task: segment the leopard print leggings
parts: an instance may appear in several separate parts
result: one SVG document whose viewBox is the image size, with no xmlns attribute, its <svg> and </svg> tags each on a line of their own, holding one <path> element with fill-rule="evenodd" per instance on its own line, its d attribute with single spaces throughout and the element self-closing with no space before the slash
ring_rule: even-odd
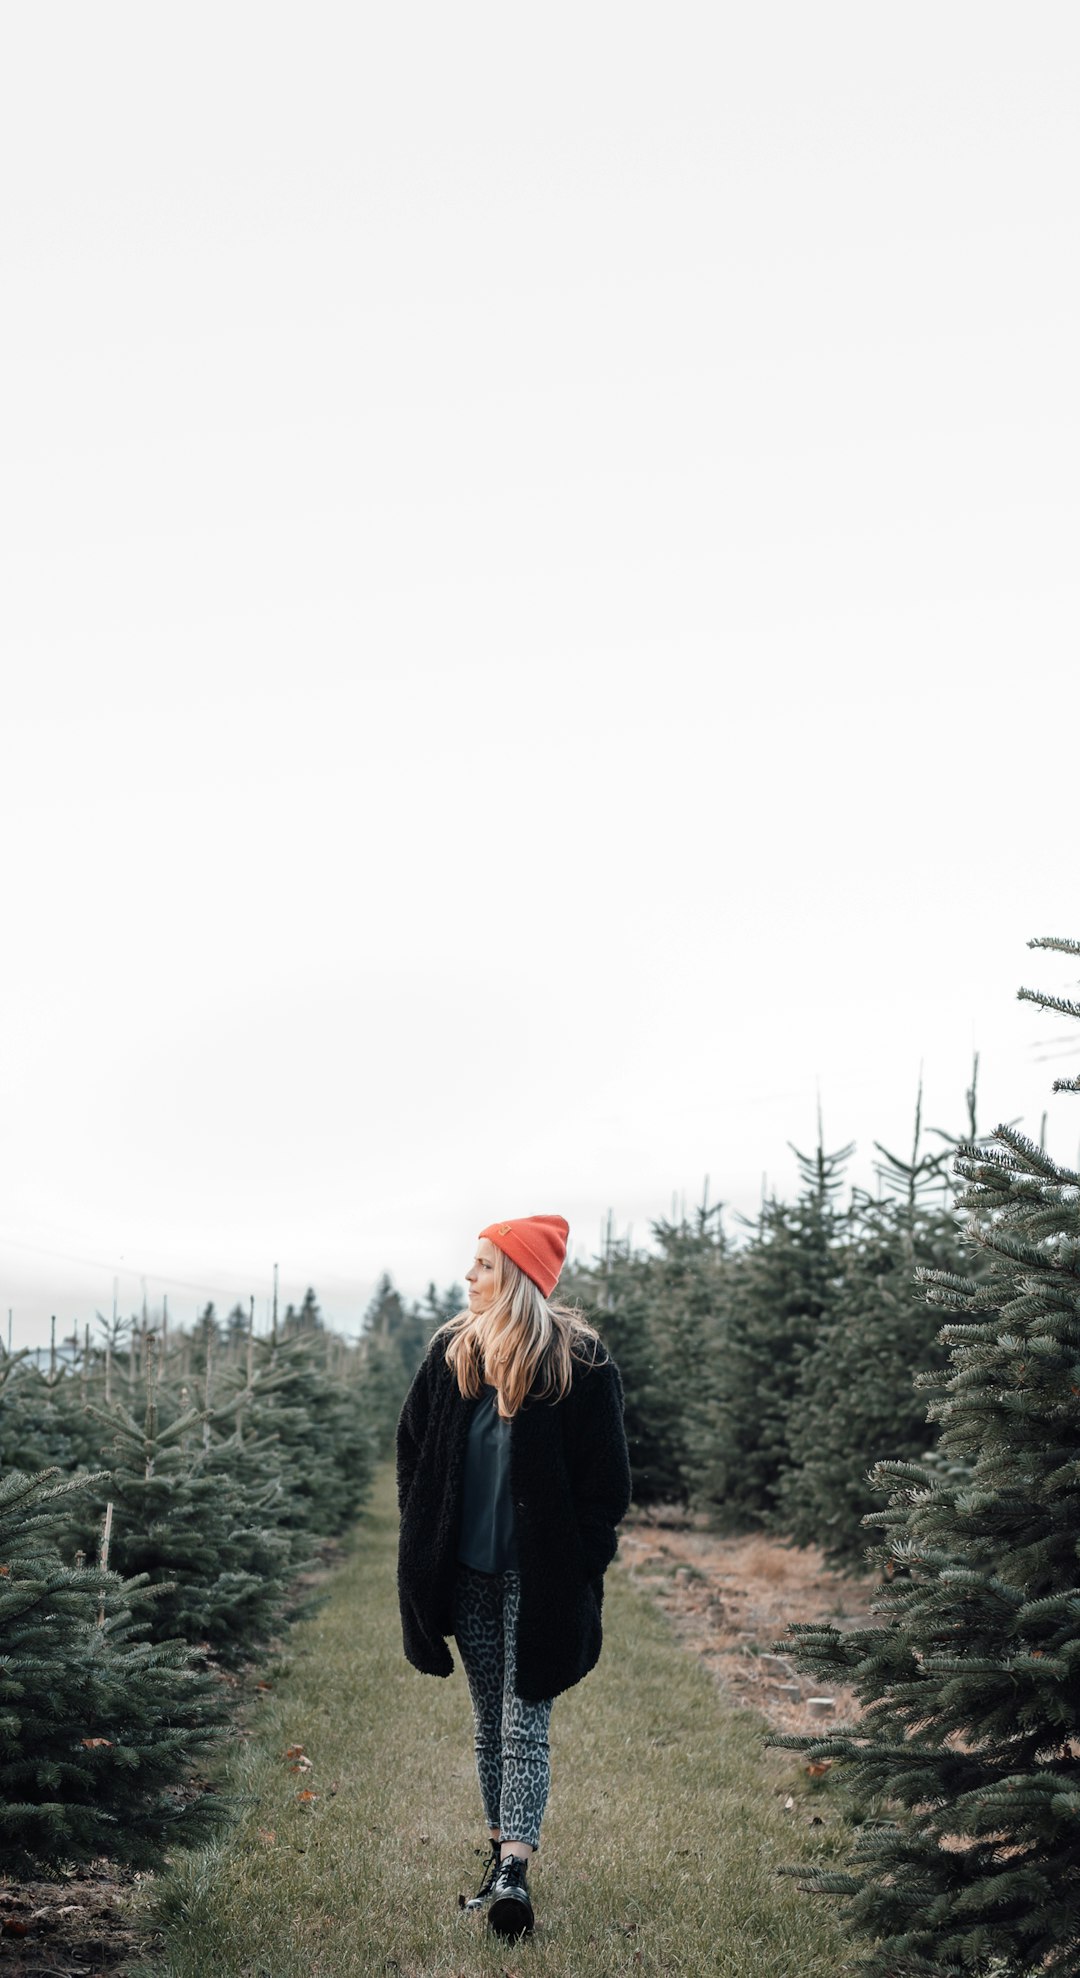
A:
<svg viewBox="0 0 1080 1978">
<path fill-rule="evenodd" d="M 513 1687 L 517 1622 L 520 1602 L 520 1575 L 512 1570 L 490 1576 L 459 1564 L 454 1603 L 454 1632 L 467 1678 L 474 1711 L 477 1770 L 487 1823 L 506 1840 L 522 1841 L 536 1849 L 550 1785 L 548 1732 L 552 1701 L 528 1702 L 517 1696 Z"/>
</svg>

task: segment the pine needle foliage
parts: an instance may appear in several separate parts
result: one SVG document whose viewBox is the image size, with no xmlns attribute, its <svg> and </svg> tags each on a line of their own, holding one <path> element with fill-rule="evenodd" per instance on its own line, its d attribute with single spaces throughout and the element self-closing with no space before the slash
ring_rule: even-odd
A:
<svg viewBox="0 0 1080 1978">
<path fill-rule="evenodd" d="M 115 1573 L 64 1563 L 56 1544 L 72 1494 L 85 1488 L 84 1482 L 48 1471 L 32 1477 L 14 1471 L 0 1482 L 0 1872 L 17 1876 L 64 1869 L 99 1856 L 143 1867 L 159 1867 L 170 1847 L 204 1841 L 222 1823 L 223 1800 L 190 1784 L 193 1765 L 220 1736 L 224 1711 L 214 1683 L 196 1671 L 182 1642 L 148 1643 L 146 1584 L 122 1581 Z"/>
<path fill-rule="evenodd" d="M 788 1464 L 777 1484 L 775 1525 L 801 1545 L 820 1545 L 831 1565 L 864 1569 L 868 1537 L 863 1521 L 878 1501 L 868 1477 L 873 1463 L 886 1450 L 914 1460 L 927 1455 L 936 1437 L 927 1420 L 927 1396 L 915 1386 L 917 1368 L 942 1369 L 947 1355 L 937 1341 L 939 1321 L 916 1296 L 913 1284 L 912 1247 L 923 1262 L 955 1262 L 959 1241 L 953 1217 L 945 1211 L 921 1213 L 913 1230 L 902 1205 L 893 1200 L 864 1198 L 842 1254 L 842 1276 L 832 1310 L 799 1370 L 788 1421 Z"/>
<path fill-rule="evenodd" d="M 924 1147 L 920 1086 L 910 1155 L 899 1157 L 877 1142 L 880 1195 L 855 1192 L 837 1258 L 837 1288 L 832 1308 L 800 1366 L 788 1423 L 790 1462 L 777 1489 L 777 1525 L 800 1544 L 821 1544 L 831 1565 L 864 1568 L 868 1537 L 863 1521 L 878 1501 L 868 1477 L 872 1463 L 886 1453 L 908 1461 L 932 1455 L 937 1433 L 927 1421 L 928 1391 L 915 1385 L 917 1371 L 940 1372 L 948 1356 L 937 1336 L 941 1319 L 917 1293 L 915 1270 L 955 1271 L 965 1263 L 964 1245 L 946 1182 L 947 1150 Z M 976 1138 L 977 1063 L 967 1098 L 970 1138 Z M 939 1132 L 938 1137 L 953 1147 L 961 1143 Z"/>
<path fill-rule="evenodd" d="M 358 1358 L 339 1354 L 340 1343 L 317 1327 L 277 1332 L 255 1341 L 248 1369 L 235 1368 L 230 1382 L 224 1380 L 216 1391 L 223 1413 L 242 1412 L 242 1434 L 270 1442 L 280 1493 L 276 1522 L 285 1529 L 324 1538 L 337 1535 L 352 1523 L 370 1490 L 375 1448 Z"/>
<path fill-rule="evenodd" d="M 708 1205 L 707 1194 L 691 1215 L 657 1219 L 649 1226 L 655 1250 L 634 1250 L 629 1238 L 615 1239 L 609 1223 L 602 1253 L 591 1266 L 568 1270 L 560 1282 L 560 1296 L 582 1303 L 618 1363 L 625 1388 L 625 1416 L 634 1500 L 639 1503 L 684 1502 L 690 1494 L 694 1447 L 700 1431 L 697 1416 L 712 1357 L 716 1315 L 725 1311 L 729 1249 L 721 1204 Z"/>
<path fill-rule="evenodd" d="M 239 1306 L 221 1322 L 211 1304 L 188 1332 L 168 1325 L 168 1316 L 99 1319 L 100 1336 L 91 1344 L 89 1327 L 39 1354 L 0 1352 L 0 1868 L 16 1874 L 65 1867 L 94 1856 L 154 1867 L 172 1845 L 203 1839 L 222 1815 L 221 1805 L 192 1778 L 193 1765 L 223 1723 L 224 1702 L 235 1686 L 220 1672 L 241 1668 L 276 1644 L 286 1623 L 318 1602 L 304 1569 L 322 1545 L 350 1528 L 370 1491 L 381 1413 L 404 1394 L 440 1301 L 432 1288 L 426 1307 L 407 1305 L 382 1281 L 397 1324 L 382 1328 L 393 1376 L 377 1395 L 368 1352 L 326 1328 L 313 1289 L 261 1338 Z M 108 1506 L 111 1571 L 92 1564 Z"/>
<path fill-rule="evenodd" d="M 58 1467 L 66 1471 L 96 1467 L 95 1435 L 85 1413 L 86 1391 L 65 1367 L 40 1367 L 24 1352 L 8 1353 L 0 1346 L 0 1473 L 14 1468 L 30 1474 L 47 1467 Z"/>
<path fill-rule="evenodd" d="M 889 1503 L 867 1521 L 882 1534 L 881 1625 L 844 1635 L 831 1628 L 793 1627 L 782 1647 L 819 1675 L 852 1683 L 866 1708 L 863 1719 L 822 1738 L 779 1738 L 775 1742 L 834 1759 L 867 1819 L 845 1873 L 806 1876 L 806 1886 L 842 1896 L 850 1924 L 871 1946 L 858 1967 L 869 1978 L 991 1978 L 1075 1978 L 1080 1968 L 1080 1174 L 1059 1165 L 1012 1127 L 1001 1127 L 991 1149 L 969 1143 L 956 1157 L 967 1236 L 977 1268 L 966 1281 L 956 1273 L 920 1272 L 925 1294 L 937 1311 L 957 1314 L 942 1332 L 950 1351 L 944 1390 L 932 1406 L 941 1427 L 941 1454 L 958 1472 L 899 1462 L 880 1463 L 875 1476 Z"/>
<path fill-rule="evenodd" d="M 706 1198 L 696 1210 L 693 1219 L 659 1220 L 650 1227 L 656 1245 L 652 1376 L 653 1408 L 661 1422 L 666 1411 L 665 1444 L 678 1476 L 680 1498 L 689 1499 L 693 1492 L 696 1456 L 707 1415 L 710 1373 L 717 1363 L 716 1333 L 726 1311 L 731 1253 L 720 1203 L 709 1206 Z"/>
<path fill-rule="evenodd" d="M 463 1309 L 467 1300 L 461 1287 L 454 1285 L 440 1295 L 432 1283 L 422 1304 L 408 1306 L 387 1273 L 382 1274 L 365 1314 L 359 1349 L 368 1417 L 378 1459 L 383 1460 L 392 1453 L 398 1416 L 411 1381 L 422 1360 L 433 1331 Z"/>
<path fill-rule="evenodd" d="M 227 1666 L 241 1662 L 269 1640 L 284 1608 L 293 1562 L 292 1540 L 266 1515 L 275 1497 L 274 1483 L 253 1483 L 235 1453 L 214 1440 L 211 1421 L 191 1404 L 178 1413 L 160 1407 L 155 1355 L 147 1355 L 146 1398 L 141 1421 L 120 1402 L 94 1412 L 106 1433 L 102 1448 L 111 1470 L 87 1490 L 90 1532 L 108 1501 L 113 1505 L 111 1564 L 127 1577 L 140 1576 L 157 1591 L 150 1615 L 156 1641 L 178 1638 L 212 1652 Z M 78 1535 L 86 1546 L 90 1535 L 85 1525 Z"/>
<path fill-rule="evenodd" d="M 678 1424 L 676 1399 L 665 1394 L 657 1376 L 656 1328 L 662 1314 L 663 1279 L 654 1259 L 632 1247 L 629 1237 L 617 1238 L 608 1233 L 602 1255 L 589 1266 L 567 1269 L 560 1281 L 560 1295 L 583 1306 L 619 1365 L 625 1392 L 625 1420 L 634 1500 L 640 1504 L 681 1501 L 686 1485 L 676 1457 Z"/>
<path fill-rule="evenodd" d="M 803 1365 L 836 1311 L 841 1285 L 838 1254 L 846 1216 L 837 1200 L 851 1146 L 829 1153 L 820 1141 L 812 1156 L 795 1150 L 802 1186 L 794 1205 L 771 1199 L 763 1205 L 755 1231 L 727 1278 L 723 1302 L 715 1308 L 699 1398 L 695 1408 L 689 1460 L 692 1497 L 723 1527 L 743 1530 L 773 1521 L 785 1473 L 792 1465 L 792 1411 Z"/>
</svg>

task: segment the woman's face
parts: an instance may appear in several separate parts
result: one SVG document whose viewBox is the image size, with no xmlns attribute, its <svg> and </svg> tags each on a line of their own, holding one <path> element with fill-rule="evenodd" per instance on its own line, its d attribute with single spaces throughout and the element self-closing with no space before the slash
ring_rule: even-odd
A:
<svg viewBox="0 0 1080 1978">
<path fill-rule="evenodd" d="M 497 1250 L 488 1238 L 479 1238 L 474 1261 L 466 1276 L 469 1311 L 474 1315 L 481 1313 L 489 1307 L 495 1296 Z"/>
</svg>

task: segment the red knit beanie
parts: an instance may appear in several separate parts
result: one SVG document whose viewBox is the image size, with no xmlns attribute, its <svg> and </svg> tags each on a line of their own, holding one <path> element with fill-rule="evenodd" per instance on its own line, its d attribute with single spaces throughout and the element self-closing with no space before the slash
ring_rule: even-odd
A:
<svg viewBox="0 0 1080 1978">
<path fill-rule="evenodd" d="M 478 1234 L 487 1238 L 516 1264 L 538 1287 L 545 1298 L 553 1291 L 565 1261 L 569 1225 L 563 1217 L 556 1215 L 538 1215 L 489 1225 Z"/>
</svg>

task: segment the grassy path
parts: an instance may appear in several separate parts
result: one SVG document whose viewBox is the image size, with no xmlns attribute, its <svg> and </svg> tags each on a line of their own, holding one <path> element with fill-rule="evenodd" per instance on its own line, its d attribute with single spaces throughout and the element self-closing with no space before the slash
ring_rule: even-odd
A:
<svg viewBox="0 0 1080 1978">
<path fill-rule="evenodd" d="M 384 1474 L 354 1550 L 321 1613 L 295 1631 L 288 1668 L 256 1716 L 254 1734 L 232 1764 L 232 1784 L 250 1797 L 246 1817 L 221 1848 L 183 1860 L 160 1894 L 168 1951 L 156 1971 L 167 1978 L 472 1978 L 472 1974 L 575 1978 L 624 1972 L 638 1978 L 834 1978 L 844 1967 L 844 1947 L 831 1912 L 776 1875 L 777 1864 L 805 1854 L 806 1821 L 794 1829 L 775 1790 L 786 1760 L 762 1757 L 760 1727 L 749 1711 L 725 1706 L 704 1670 L 673 1641 L 666 1622 L 615 1566 L 609 1574 L 605 1650 L 597 1671 L 556 1703 L 552 1721 L 553 1794 L 540 1855 L 530 1877 L 538 1923 L 532 1940 L 509 1946 L 457 1909 L 458 1891 L 472 1893 L 480 1868 L 471 1851 L 483 1835 L 471 1752 L 471 1715 L 460 1667 L 448 1682 L 420 1677 L 401 1655 L 394 1580 L 396 1521 L 391 1478 Z M 313 1770 L 291 1772 L 283 1753 L 302 1744 Z"/>
</svg>

